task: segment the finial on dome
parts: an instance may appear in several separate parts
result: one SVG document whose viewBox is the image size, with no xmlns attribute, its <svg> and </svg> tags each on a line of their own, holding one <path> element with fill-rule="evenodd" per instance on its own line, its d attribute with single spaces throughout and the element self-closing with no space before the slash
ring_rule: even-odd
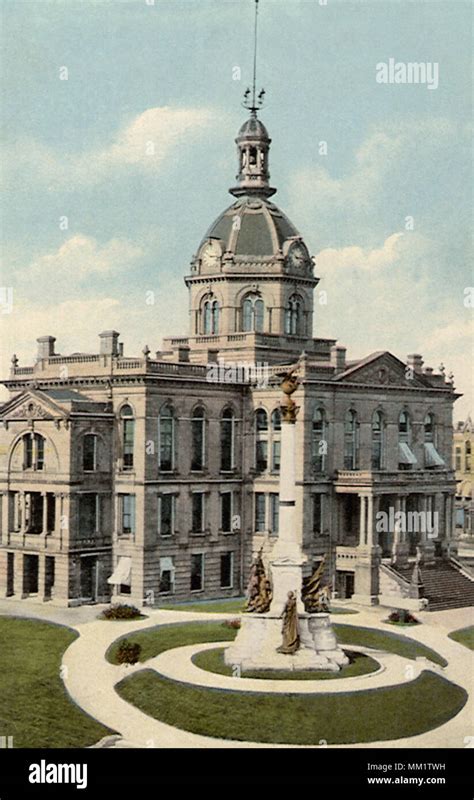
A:
<svg viewBox="0 0 474 800">
<path fill-rule="evenodd" d="M 258 6 L 259 0 L 255 0 L 255 14 L 254 37 L 254 48 L 253 71 L 252 89 L 247 88 L 244 94 L 243 107 L 251 112 L 252 117 L 256 117 L 258 111 L 263 105 L 265 93 L 265 89 L 262 88 L 257 97 L 256 90 L 256 79 L 257 57 L 258 27 Z"/>
</svg>

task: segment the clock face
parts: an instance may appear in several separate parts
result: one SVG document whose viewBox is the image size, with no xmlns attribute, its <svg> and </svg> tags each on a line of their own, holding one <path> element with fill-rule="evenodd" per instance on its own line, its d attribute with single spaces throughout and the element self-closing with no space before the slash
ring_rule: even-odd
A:
<svg viewBox="0 0 474 800">
<path fill-rule="evenodd" d="M 308 261 L 308 254 L 305 246 L 301 243 L 295 243 L 291 248 L 288 254 L 288 262 L 289 266 L 297 270 L 302 271 L 305 267 Z"/>
<path fill-rule="evenodd" d="M 212 240 L 205 244 L 201 251 L 201 263 L 203 267 L 208 268 L 216 268 L 218 265 L 220 260 L 221 252 L 219 244 L 215 241 Z"/>
</svg>

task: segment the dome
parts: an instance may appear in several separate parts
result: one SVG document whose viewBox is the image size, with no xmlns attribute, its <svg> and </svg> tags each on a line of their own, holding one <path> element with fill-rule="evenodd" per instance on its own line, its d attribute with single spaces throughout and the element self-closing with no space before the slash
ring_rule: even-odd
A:
<svg viewBox="0 0 474 800">
<path fill-rule="evenodd" d="M 254 138 L 265 139 L 271 141 L 267 130 L 264 124 L 255 116 L 251 116 L 240 128 L 237 135 L 237 141 L 244 139 L 256 139 Z"/>
<path fill-rule="evenodd" d="M 281 250 L 284 242 L 288 239 L 301 236 L 297 230 L 283 212 L 266 198 L 243 197 L 233 204 L 222 213 L 208 230 L 201 244 L 208 239 L 218 239 L 222 241 L 224 251 L 229 251 L 238 256 L 275 256 Z M 235 224 L 237 216 L 240 220 L 240 226 Z"/>
</svg>

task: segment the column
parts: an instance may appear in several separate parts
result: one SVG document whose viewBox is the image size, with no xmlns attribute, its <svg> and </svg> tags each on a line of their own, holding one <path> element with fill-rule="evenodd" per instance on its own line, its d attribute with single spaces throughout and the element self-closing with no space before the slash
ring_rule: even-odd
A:
<svg viewBox="0 0 474 800">
<path fill-rule="evenodd" d="M 429 495 L 422 495 L 420 499 L 419 510 L 422 514 L 421 521 L 421 534 L 417 548 L 417 554 L 419 555 L 421 562 L 425 564 L 434 563 L 434 544 L 429 535 L 428 528 L 428 513 L 431 507 L 431 501 Z"/>
<path fill-rule="evenodd" d="M 408 563 L 409 547 L 407 540 L 406 523 L 406 513 L 407 495 L 397 495 L 395 499 L 395 510 L 394 533 L 392 552 L 392 560 L 395 565 L 401 568 L 406 567 Z"/>
<path fill-rule="evenodd" d="M 38 555 L 38 599 L 43 602 L 45 598 L 45 555 L 42 551 Z"/>
<path fill-rule="evenodd" d="M 25 535 L 26 529 L 26 494 L 24 491 L 20 491 L 20 533 Z"/>
<path fill-rule="evenodd" d="M 366 542 L 366 505 L 367 497 L 362 494 L 359 495 L 360 505 L 360 516 L 359 543 L 359 547 L 365 546 Z"/>
<path fill-rule="evenodd" d="M 23 563 L 23 551 L 15 551 L 14 556 L 14 595 L 16 599 L 22 599 L 25 597 L 23 589 L 24 584 Z"/>
<path fill-rule="evenodd" d="M 368 507 L 367 512 L 367 546 L 371 548 L 374 546 L 374 498 L 373 494 L 369 494 L 367 498 L 367 503 Z"/>
<path fill-rule="evenodd" d="M 47 495 L 46 491 L 41 493 L 43 505 L 42 510 L 42 534 L 46 537 L 47 531 Z"/>
<path fill-rule="evenodd" d="M 1 529 L 0 542 L 4 544 L 4 545 L 8 543 L 9 534 L 10 530 L 9 523 L 9 514 L 10 496 L 8 491 L 0 492 L 1 508 Z"/>
</svg>

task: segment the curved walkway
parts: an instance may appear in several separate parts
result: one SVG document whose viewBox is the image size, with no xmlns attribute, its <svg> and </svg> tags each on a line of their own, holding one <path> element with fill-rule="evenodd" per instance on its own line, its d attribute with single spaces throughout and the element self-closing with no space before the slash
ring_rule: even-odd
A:
<svg viewBox="0 0 474 800">
<path fill-rule="evenodd" d="M 80 635 L 64 653 L 62 673 L 65 685 L 72 699 L 83 709 L 105 725 L 118 732 L 123 738 L 122 745 L 163 748 L 170 747 L 231 747 L 246 748 L 283 746 L 276 745 L 216 739 L 186 732 L 155 720 L 120 698 L 114 687 L 124 677 L 147 666 L 140 663 L 134 667 L 116 666 L 105 661 L 105 652 L 113 641 L 122 636 L 157 625 L 180 622 L 211 621 L 234 618 L 236 614 L 218 614 L 159 610 L 147 611 L 148 619 L 131 622 L 106 622 L 95 619 L 100 610 L 97 606 L 87 608 L 87 618 L 92 620 L 84 622 L 83 613 L 74 615 L 75 609 L 57 609 L 39 604 L 34 607 L 24 602 L 0 601 L 0 613 L 44 619 L 73 627 Z M 387 609 L 365 609 L 358 606 L 359 614 L 333 617 L 333 622 L 356 627 L 362 626 L 400 634 L 431 647 L 448 661 L 448 666 L 440 671 L 446 678 L 464 688 L 470 696 L 464 707 L 455 717 L 436 729 L 410 738 L 352 745 L 329 745 L 333 747 L 380 748 L 466 747 L 474 733 L 472 700 L 474 667 L 474 653 L 446 636 L 449 632 L 472 624 L 472 611 L 465 609 L 443 612 L 421 613 L 417 615 L 424 625 L 398 629 L 383 622 L 389 613 Z"/>
<path fill-rule="evenodd" d="M 358 646 L 344 646 L 352 651 L 365 652 L 380 663 L 380 668 L 371 673 L 345 678 L 318 680 L 277 680 L 257 678 L 234 677 L 208 671 L 199 667 L 192 662 L 193 656 L 206 650 L 228 647 L 231 643 L 227 641 L 190 645 L 167 650 L 146 662 L 146 667 L 154 669 L 162 675 L 170 679 L 197 686 L 234 691 L 280 693 L 289 694 L 344 693 L 397 685 L 415 679 L 426 667 L 425 660 L 415 662 L 394 654 Z"/>
</svg>

